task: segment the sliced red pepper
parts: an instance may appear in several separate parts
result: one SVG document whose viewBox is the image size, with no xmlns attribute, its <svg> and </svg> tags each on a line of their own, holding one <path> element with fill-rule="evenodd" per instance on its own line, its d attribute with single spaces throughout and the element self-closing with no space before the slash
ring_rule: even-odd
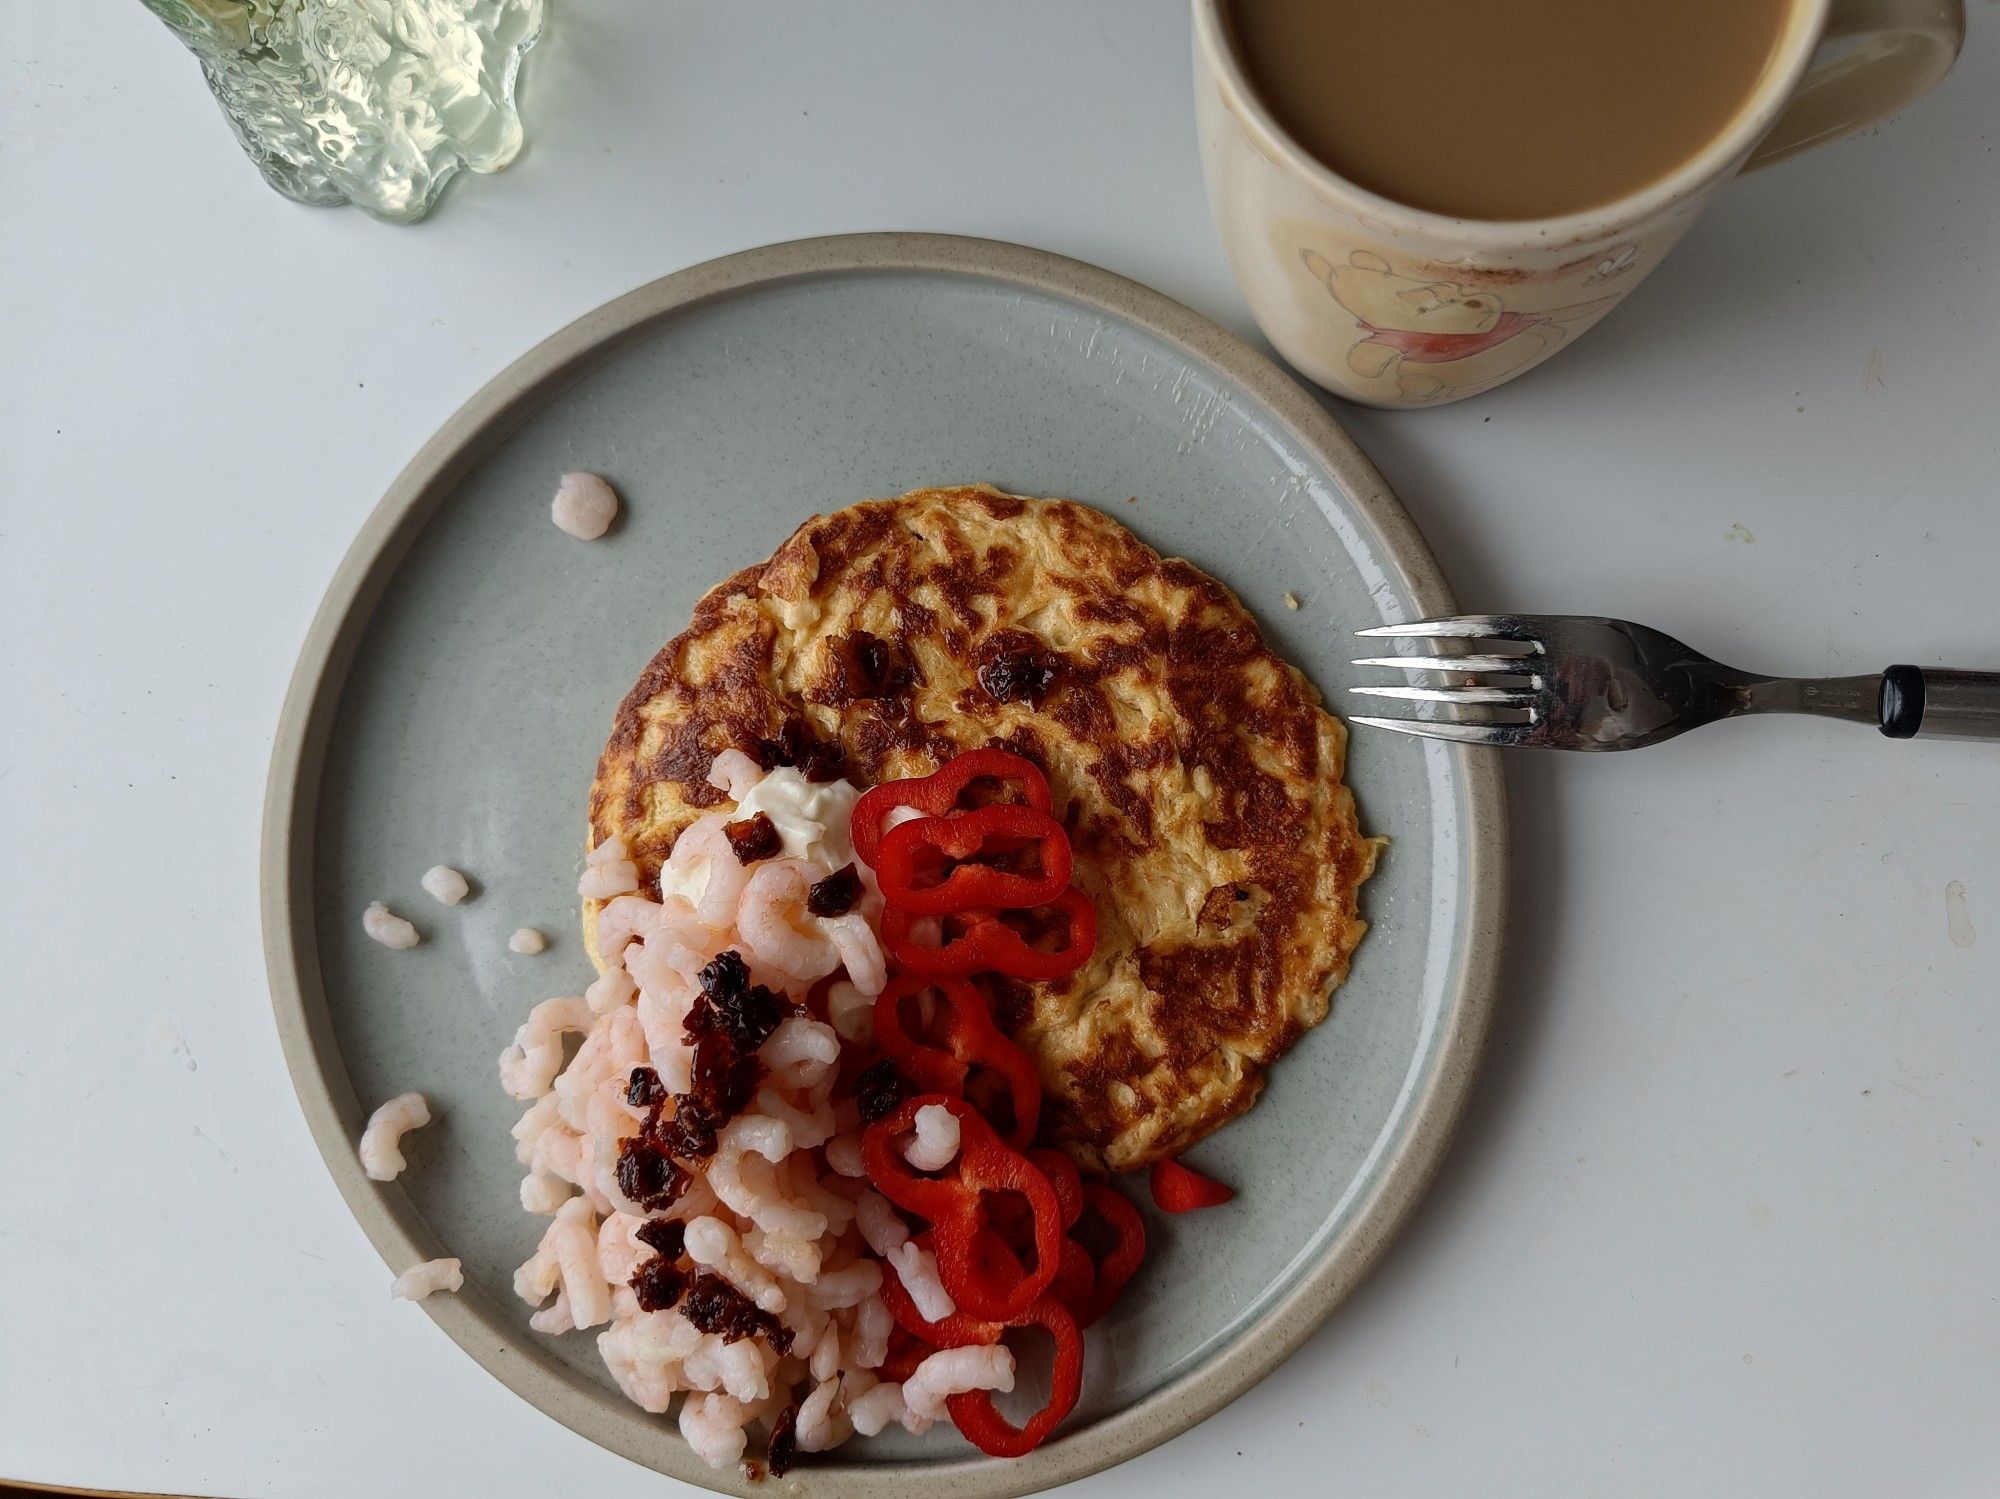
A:
<svg viewBox="0 0 2000 1499">
<path fill-rule="evenodd" d="M 899 1325 L 892 1333 L 888 1352 L 883 1363 L 874 1371 L 881 1381 L 899 1383 L 907 1380 L 935 1348 Z"/>
<path fill-rule="evenodd" d="M 1081 1327 L 1088 1328 L 1103 1317 L 1143 1260 L 1146 1246 L 1144 1223 L 1136 1207 L 1118 1191 L 1100 1182 L 1083 1183 L 1075 1164 L 1059 1151 L 1037 1146 L 1028 1156 L 1048 1174 L 1062 1204 L 1065 1228 L 1075 1230 L 1086 1211 L 1094 1213 L 1102 1226 L 1088 1225 L 1089 1243 L 1074 1233 L 1064 1241 L 1058 1273 L 1049 1293 L 1071 1310 Z M 993 1231 L 1006 1243 L 1017 1243 L 1025 1227 L 1025 1215 L 1017 1208 L 1013 1214 L 992 1213 Z"/>
<path fill-rule="evenodd" d="M 942 1321 L 932 1322 L 922 1317 L 893 1264 L 884 1261 L 880 1296 L 900 1328 L 936 1348 L 991 1344 L 999 1341 L 1005 1324 L 975 1318 L 956 1310 Z M 918 1236 L 918 1242 L 928 1249 L 933 1245 L 927 1234 Z"/>
<path fill-rule="evenodd" d="M 1013 1121 L 1004 1138 L 1018 1150 L 1034 1139 L 1042 1098 L 1040 1080 L 1028 1055 L 997 1029 L 988 998 L 965 977 L 938 978 L 904 971 L 892 978 L 874 1004 L 875 1039 L 900 1072 L 921 1090 L 963 1096 L 972 1068 L 987 1068 L 1005 1081 Z M 933 987 L 942 997 L 926 1033 L 935 1043 L 909 1035 L 903 1003 Z"/>
<path fill-rule="evenodd" d="M 1047 1147 L 1036 1147 L 1027 1151 L 1028 1158 L 1044 1171 L 1055 1191 L 1061 1210 L 1061 1221 L 1065 1232 L 1075 1225 L 1085 1209 L 1083 1181 L 1076 1165 L 1060 1151 Z M 1027 1247 L 1032 1238 L 1032 1221 L 1024 1205 L 1016 1201 L 1000 1203 L 989 1211 L 989 1227 L 1005 1242 L 1017 1250 Z"/>
<path fill-rule="evenodd" d="M 1096 1269 L 1088 1251 L 1073 1238 L 1066 1238 L 1063 1243 L 1058 1273 L 1050 1288 L 1049 1295 L 1069 1310 L 1080 1328 L 1089 1326 L 1086 1316 L 1095 1300 Z"/>
<path fill-rule="evenodd" d="M 1062 1304 L 1084 1326 L 1083 1312 L 1090 1307 L 1096 1280 L 1096 1271 L 1089 1250 L 1074 1238 L 1065 1238 L 1062 1243 L 1057 1274 L 1051 1284 L 1048 1295 Z M 977 1253 L 982 1263 L 1004 1280 L 1022 1275 L 1019 1257 L 1004 1234 L 988 1229 L 980 1234 Z M 992 1324 L 972 1324 L 982 1328 Z M 884 1300 L 888 1299 L 885 1280 Z"/>
<path fill-rule="evenodd" d="M 930 975 L 962 976 L 991 971 L 1015 978 L 1045 980 L 1064 977 L 1082 967 L 1095 949 L 1097 933 L 1096 912 L 1088 897 L 1072 886 L 1054 901 L 1032 913 L 1003 913 L 1064 917 L 1064 944 L 1051 950 L 1032 945 L 993 908 L 973 908 L 949 917 L 962 928 L 939 944 L 917 943 L 911 929 L 920 917 L 892 903 L 885 908 L 881 923 L 882 943 L 889 956 L 906 971 Z"/>
<path fill-rule="evenodd" d="M 873 868 L 888 814 L 900 807 L 909 807 L 928 816 L 943 816 L 956 809 L 961 795 L 973 781 L 984 778 L 1018 784 L 1024 804 L 1047 814 L 1053 805 L 1047 779 L 1039 768 L 1023 757 L 999 748 L 986 748 L 958 754 L 931 776 L 882 783 L 869 789 L 857 800 L 850 818 L 850 834 L 857 857 Z"/>
<path fill-rule="evenodd" d="M 1080 1393 L 1083 1356 L 1081 1333 L 1074 1318 L 1056 1299 L 1044 1297 L 1010 1322 L 1009 1326 L 1039 1326 L 1049 1331 L 1056 1345 L 1048 1404 L 1018 1428 L 1010 1424 L 994 1405 L 988 1391 L 978 1390 L 948 1396 L 946 1405 L 955 1425 L 967 1439 L 990 1456 L 1020 1457 L 1038 1447 L 1075 1406 Z"/>
<path fill-rule="evenodd" d="M 1114 1235 L 1110 1247 L 1095 1260 L 1090 1295 L 1076 1315 L 1080 1326 L 1087 1328 L 1102 1319 L 1144 1259 L 1146 1238 L 1143 1220 L 1136 1206 L 1122 1194 L 1106 1184 L 1094 1182 L 1082 1186 L 1087 1209 L 1104 1221 Z"/>
<path fill-rule="evenodd" d="M 1027 1151 L 1029 1159 L 1044 1171 L 1055 1191 L 1062 1209 L 1061 1222 L 1065 1230 L 1073 1227 L 1085 1209 L 1086 1202 L 1084 1185 L 1079 1168 L 1070 1157 L 1061 1151 L 1050 1147 L 1039 1146 Z"/>
<path fill-rule="evenodd" d="M 1171 1158 L 1153 1162 L 1149 1176 L 1149 1183 L 1154 1202 L 1162 1211 L 1178 1214 L 1223 1204 L 1234 1198 L 1233 1188 L 1199 1173 Z"/>
<path fill-rule="evenodd" d="M 862 1137 L 863 1159 L 871 1184 L 894 1204 L 929 1221 L 942 1282 L 961 1311 L 974 1318 L 1004 1321 L 1022 1314 L 1047 1290 L 1059 1268 L 1062 1241 L 1061 1206 L 1047 1177 L 1030 1160 L 1008 1146 L 969 1102 L 945 1094 L 924 1094 L 907 1099 L 891 1114 L 867 1127 Z M 1028 1201 L 1033 1223 L 1034 1266 L 1017 1277 L 981 1244 L 982 1238 L 1000 1241 L 987 1230 L 988 1194 L 1017 1192 Z M 913 1131 L 916 1110 L 933 1104 L 948 1109 L 960 1123 L 960 1149 L 947 1175 L 925 1176 L 913 1170 L 902 1153 L 899 1139 Z"/>
<path fill-rule="evenodd" d="M 1001 804 L 948 816 L 922 817 L 901 823 L 882 836 L 874 862 L 885 901 L 919 915 L 946 915 L 976 907 L 1019 909 L 1044 905 L 1058 898 L 1069 885 L 1073 858 L 1066 832 L 1048 813 L 1026 805 Z M 972 860 L 1000 854 L 1016 857 L 1035 849 L 1037 874 L 1026 874 Z"/>
</svg>

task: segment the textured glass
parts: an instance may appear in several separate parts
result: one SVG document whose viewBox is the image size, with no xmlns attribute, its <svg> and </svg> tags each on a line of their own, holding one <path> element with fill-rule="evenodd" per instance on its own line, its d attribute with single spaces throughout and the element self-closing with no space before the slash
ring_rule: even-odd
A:
<svg viewBox="0 0 2000 1499">
<path fill-rule="evenodd" d="M 524 135 L 514 97 L 520 59 L 541 30 L 545 0 L 144 0 L 193 50 L 239 141 L 275 189 L 299 201 L 318 204 L 352 203 L 382 218 L 412 223 L 428 212 L 445 183 L 461 167 L 485 174 L 505 167 L 519 151 Z"/>
</svg>

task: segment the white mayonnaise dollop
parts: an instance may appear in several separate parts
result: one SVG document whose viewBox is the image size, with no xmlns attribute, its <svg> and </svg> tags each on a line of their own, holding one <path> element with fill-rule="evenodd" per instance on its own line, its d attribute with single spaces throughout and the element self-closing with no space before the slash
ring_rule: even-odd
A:
<svg viewBox="0 0 2000 1499">
<path fill-rule="evenodd" d="M 778 767 L 765 774 L 737 806 L 731 821 L 767 815 L 781 839 L 783 855 L 808 862 L 829 874 L 856 861 L 850 834 L 851 815 L 860 790 L 844 779 L 814 783 L 795 767 Z M 669 860 L 660 871 L 660 893 L 663 900 L 677 896 L 697 904 L 708 885 L 710 861 L 706 856 Z"/>
</svg>

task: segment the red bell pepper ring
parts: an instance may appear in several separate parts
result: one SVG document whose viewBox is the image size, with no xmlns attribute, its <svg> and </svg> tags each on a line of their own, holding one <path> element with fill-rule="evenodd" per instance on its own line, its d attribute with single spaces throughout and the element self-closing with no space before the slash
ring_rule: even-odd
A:
<svg viewBox="0 0 2000 1499">
<path fill-rule="evenodd" d="M 978 1319 L 956 1310 L 942 1321 L 934 1322 L 924 1319 L 892 1263 L 884 1262 L 880 1296 L 900 1328 L 937 1349 L 997 1343 L 1004 1329 L 1003 1323 Z M 931 1248 L 930 1235 L 917 1235 L 917 1242 Z"/>
<path fill-rule="evenodd" d="M 1083 1357 L 1082 1336 L 1074 1318 L 1058 1301 L 1045 1296 L 1008 1323 L 1012 1326 L 1041 1326 L 1054 1338 L 1055 1350 L 1049 1402 L 1021 1427 L 1015 1427 L 1000 1414 L 986 1390 L 971 1391 L 947 1396 L 946 1407 L 962 1435 L 990 1456 L 1020 1457 L 1038 1447 L 1075 1406 L 1080 1393 Z"/>
<path fill-rule="evenodd" d="M 1086 1315 L 1093 1305 L 1095 1298 L 1096 1268 L 1087 1250 L 1074 1239 L 1066 1238 L 1063 1243 L 1058 1273 L 1050 1288 L 1049 1295 L 1069 1310 L 1080 1328 L 1089 1326 Z"/>
<path fill-rule="evenodd" d="M 1153 1201 L 1162 1211 L 1178 1214 L 1223 1204 L 1233 1199 L 1235 1193 L 1230 1187 L 1203 1175 L 1173 1159 L 1162 1159 L 1153 1163 L 1148 1177 Z"/>
<path fill-rule="evenodd" d="M 937 976 L 965 976 L 986 971 L 1028 980 L 1050 980 L 1065 977 L 1085 965 L 1096 947 L 1097 915 L 1089 898 L 1073 885 L 1054 901 L 1037 910 L 1066 917 L 1064 944 L 1051 950 L 1032 945 L 993 908 L 976 908 L 953 914 L 964 929 L 937 945 L 916 942 L 911 928 L 920 917 L 891 903 L 884 910 L 881 922 L 882 943 L 890 958 L 908 972 Z"/>
<path fill-rule="evenodd" d="M 865 1128 L 862 1144 L 863 1162 L 872 1185 L 894 1204 L 929 1221 L 941 1280 L 960 1310 L 975 1319 L 1005 1321 L 1023 1314 L 1048 1289 L 1059 1269 L 1063 1234 L 1060 1203 L 1045 1174 L 1024 1156 L 1007 1145 L 969 1102 L 944 1094 L 921 1094 L 905 1100 L 895 1111 Z M 922 1176 L 909 1165 L 900 1148 L 901 1138 L 913 1132 L 916 1110 L 933 1104 L 948 1109 L 960 1123 L 960 1149 L 948 1175 Z M 986 1227 L 988 1193 L 1017 1192 L 1028 1201 L 1033 1223 L 1034 1266 L 1017 1277 L 981 1241 L 998 1239 Z"/>
<path fill-rule="evenodd" d="M 899 1383 L 907 1380 L 915 1370 L 936 1349 L 899 1325 L 892 1333 L 888 1353 L 882 1365 L 874 1371 L 882 1381 Z"/>
<path fill-rule="evenodd" d="M 1074 1238 L 1065 1238 L 1062 1243 L 1058 1270 L 1047 1294 L 1063 1305 L 1084 1326 L 1084 1312 L 1091 1306 L 1096 1280 L 1096 1269 L 1088 1250 Z M 990 1229 L 982 1232 L 978 1242 L 978 1254 L 994 1273 L 1010 1279 L 1021 1275 L 1020 1260 L 1004 1235 Z M 997 1329 L 1001 1324 L 972 1324 L 981 1328 L 990 1325 Z M 884 1301 L 890 1300 L 885 1278 Z"/>
<path fill-rule="evenodd" d="M 1013 1118 L 1005 1139 L 1018 1150 L 1034 1139 L 1042 1098 L 1040 1079 L 1029 1056 L 996 1027 L 987 997 L 966 978 L 936 978 L 904 971 L 893 977 L 875 1002 L 874 1021 L 876 1040 L 900 1073 L 923 1091 L 963 1096 L 972 1068 L 987 1068 L 1005 1081 Z M 909 1034 L 903 1008 L 905 1001 L 932 987 L 943 997 L 928 1029 L 935 1041 L 921 1040 Z"/>
<path fill-rule="evenodd" d="M 874 864 L 885 901 L 917 915 L 947 915 L 977 907 L 1023 909 L 1054 902 L 1070 884 L 1072 855 L 1065 829 L 1047 813 L 1031 806 L 1002 804 L 948 816 L 917 818 L 897 825 L 881 837 Z M 972 861 L 984 853 L 1017 855 L 1032 847 L 1037 851 L 1038 873 L 1027 874 Z M 943 874 L 931 884 L 918 882 L 937 870 Z"/>
<path fill-rule="evenodd" d="M 1094 1264 L 1090 1294 L 1080 1309 L 1073 1307 L 1080 1327 L 1088 1328 L 1103 1318 L 1141 1263 L 1147 1246 L 1143 1220 L 1135 1204 L 1109 1185 L 1093 1182 L 1082 1186 L 1087 1207 L 1108 1225 L 1115 1237 L 1110 1248 Z"/>
<path fill-rule="evenodd" d="M 1039 1145 L 1027 1152 L 1029 1159 L 1044 1171 L 1055 1191 L 1062 1210 L 1061 1221 L 1065 1230 L 1074 1226 L 1086 1207 L 1085 1189 L 1079 1169 L 1071 1158 L 1059 1150 Z"/>
<path fill-rule="evenodd" d="M 1073 1227 L 1083 1213 L 1085 1205 L 1081 1175 L 1074 1163 L 1060 1151 L 1048 1147 L 1038 1146 L 1026 1152 L 1031 1162 L 1041 1168 L 1055 1190 L 1061 1209 L 1061 1221 L 1065 1232 Z M 1002 1202 L 989 1213 L 989 1225 L 1003 1240 L 1016 1249 L 1024 1248 L 1030 1240 L 1032 1224 L 1024 1205 L 1018 1202 Z"/>
<path fill-rule="evenodd" d="M 963 792 L 973 781 L 984 778 L 1018 783 L 1024 804 L 1047 814 L 1053 803 L 1045 775 L 1031 762 L 1009 751 L 989 747 L 958 754 L 931 776 L 882 783 L 861 794 L 850 816 L 850 835 L 858 858 L 873 869 L 888 814 L 900 807 L 909 807 L 927 816 L 942 817 L 954 811 Z"/>
</svg>

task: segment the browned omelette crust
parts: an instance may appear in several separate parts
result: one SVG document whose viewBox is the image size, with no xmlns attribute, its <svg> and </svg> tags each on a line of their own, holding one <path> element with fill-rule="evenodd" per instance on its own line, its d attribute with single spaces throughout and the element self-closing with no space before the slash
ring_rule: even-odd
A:
<svg viewBox="0 0 2000 1499">
<path fill-rule="evenodd" d="M 997 742 L 1043 766 L 1076 852 L 1076 878 L 1099 912 L 1099 944 L 1090 964 L 1067 980 L 1017 986 L 1000 996 L 1001 1019 L 1036 1060 L 1051 1104 L 1043 1128 L 1086 1164 L 1128 1170 L 1176 1153 L 1254 1103 L 1268 1065 L 1323 1016 L 1364 930 L 1355 897 L 1380 847 L 1360 834 L 1342 774 L 1346 733 L 1301 675 L 1270 652 L 1250 615 L 1224 586 L 1185 561 L 1162 558 L 1110 517 L 1073 501 L 1025 499 L 980 486 L 919 491 L 809 519 L 766 563 L 741 570 L 701 599 L 689 629 L 662 648 L 621 705 L 590 796 L 591 841 L 624 836 L 650 890 L 678 832 L 722 796 L 704 780 L 714 754 L 731 745 L 766 760 L 815 753 L 862 785 L 930 772 L 956 752 Z M 1028 694 L 1051 671 L 1038 703 Z"/>
</svg>

